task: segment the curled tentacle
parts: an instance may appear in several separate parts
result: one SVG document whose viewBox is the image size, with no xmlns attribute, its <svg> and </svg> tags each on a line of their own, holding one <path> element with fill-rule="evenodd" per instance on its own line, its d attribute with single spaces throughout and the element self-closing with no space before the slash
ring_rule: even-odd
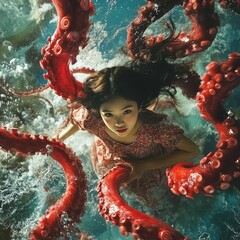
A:
<svg viewBox="0 0 240 240">
<path fill-rule="evenodd" d="M 238 0 L 219 0 L 219 3 L 221 7 L 225 8 L 229 8 L 235 12 L 239 14 L 240 14 L 240 1 Z"/>
<path fill-rule="evenodd" d="M 44 86 L 39 87 L 39 88 L 27 91 L 19 91 L 12 88 L 8 86 L 0 80 L 0 86 L 7 92 L 14 95 L 27 96 L 35 94 L 41 92 L 45 90 L 50 86 L 47 84 Z"/>
<path fill-rule="evenodd" d="M 104 217 L 106 221 L 119 226 L 119 231 L 123 236 L 127 236 L 129 232 L 133 235 L 134 239 L 149 239 L 153 240 L 158 239 L 187 240 L 183 235 L 172 227 L 163 222 L 136 210 L 128 205 L 122 198 L 119 193 L 119 189 L 124 182 L 126 182 L 129 176 L 131 169 L 128 165 L 120 164 L 119 165 L 110 170 L 100 181 L 98 187 L 99 207 L 100 215 Z"/>
<path fill-rule="evenodd" d="M 76 73 L 91 74 L 96 73 L 96 70 L 84 67 L 80 68 L 77 68 L 72 70 L 72 73 Z"/>
<path fill-rule="evenodd" d="M 203 117 L 207 120 L 213 123 L 219 134 L 219 140 L 217 144 L 215 152 L 211 152 L 200 161 L 199 165 L 195 166 L 190 163 L 182 163 L 175 165 L 172 169 L 167 171 L 169 187 L 170 187 L 173 193 L 182 194 L 190 198 L 202 191 L 208 194 L 213 194 L 217 188 L 224 189 L 228 188 L 232 179 L 237 178 L 240 174 L 239 162 L 240 156 L 240 120 L 236 118 L 232 113 L 228 114 L 224 108 L 223 103 L 231 90 L 240 84 L 240 53 L 231 53 L 227 61 L 220 63 L 214 62 L 210 63 L 207 67 L 208 72 L 202 77 L 201 91 L 197 94 L 198 107 Z"/>
<path fill-rule="evenodd" d="M 41 63 L 42 68 L 47 70 L 47 73 L 43 76 L 50 81 L 50 87 L 54 89 L 56 93 L 64 98 L 68 98 L 72 100 L 78 97 L 82 98 L 84 94 L 82 88 L 82 84 L 74 78 L 69 69 L 69 61 L 76 62 L 76 56 L 79 52 L 79 47 L 85 48 L 87 41 L 87 33 L 90 25 L 89 16 L 94 13 L 93 4 L 87 0 L 53 0 L 58 16 L 58 26 L 53 36 L 49 40 L 49 44 L 42 49 L 42 53 L 44 56 L 40 63 Z"/>
<path fill-rule="evenodd" d="M 42 91 L 46 90 L 49 86 L 47 85 L 40 88 L 29 91 L 24 92 L 22 91 L 18 91 L 9 87 L 6 85 L 0 80 L 0 88 L 1 86 L 3 90 L 9 94 L 9 96 L 16 96 L 25 97 L 27 96 L 31 98 L 37 98 L 42 100 L 46 102 L 49 106 L 49 111 L 53 116 L 54 114 L 54 108 L 51 102 L 47 99 L 45 97 L 34 95 L 32 94 L 37 94 L 41 91 Z"/>
<path fill-rule="evenodd" d="M 59 236 L 61 232 L 64 233 L 64 228 L 66 227 L 61 221 L 61 217 L 67 215 L 72 221 L 76 222 L 80 221 L 79 217 L 84 213 L 86 198 L 86 178 L 82 168 L 81 162 L 73 152 L 62 143 L 52 139 L 51 140 L 46 136 L 41 137 L 37 135 L 32 136 L 26 133 L 19 133 L 16 129 L 12 129 L 10 133 L 6 128 L 0 128 L 0 143 L 1 149 L 7 151 L 11 150 L 16 152 L 25 156 L 29 154 L 41 153 L 42 154 L 51 156 L 55 160 L 62 166 L 67 180 L 67 185 L 66 190 L 61 199 L 60 199 L 51 207 L 47 210 L 44 216 L 40 219 L 36 228 L 31 233 L 30 239 L 32 240 L 39 239 L 53 239 Z"/>
<path fill-rule="evenodd" d="M 197 93 L 199 92 L 200 80 L 201 82 L 200 77 L 196 72 L 188 70 L 187 70 L 181 75 L 183 76 L 179 76 L 177 75 L 175 80 L 173 80 L 172 85 L 181 89 L 184 95 L 188 97 L 189 98 L 195 98 Z"/>
<path fill-rule="evenodd" d="M 177 5 L 182 4 L 186 14 L 189 18 L 192 24 L 191 32 L 188 33 L 184 32 L 179 33 L 177 37 L 172 37 L 171 41 L 164 45 L 164 51 L 167 51 L 176 57 L 184 57 L 205 50 L 210 46 L 216 35 L 219 24 L 218 15 L 214 11 L 214 1 L 210 0 L 203 1 L 199 0 L 195 1 L 189 0 L 184 1 L 180 0 L 169 1 L 163 0 L 159 0 L 155 1 L 148 1 L 148 4 L 140 9 L 137 17 L 131 24 L 128 30 L 127 46 L 129 50 L 129 54 L 133 59 L 141 57 L 142 53 L 155 46 L 157 51 L 162 49 L 157 49 L 157 45 L 163 41 L 163 36 L 161 35 L 147 39 L 143 37 L 144 32 L 147 28 L 151 24 L 168 12 Z"/>
<path fill-rule="evenodd" d="M 152 46 L 157 43 L 162 41 L 163 37 L 160 35 L 158 38 L 152 37 L 150 42 L 145 41 L 143 35 L 145 31 L 149 26 L 168 12 L 177 5 L 181 4 L 183 0 L 176 0 L 172 1 L 153 1 L 155 2 L 150 1 L 149 0 L 147 5 L 140 8 L 138 12 L 138 16 L 131 23 L 129 29 L 128 27 L 127 44 L 128 52 L 129 56 L 133 59 L 141 57 L 142 53 L 146 51 L 148 47 L 148 43 Z"/>
</svg>

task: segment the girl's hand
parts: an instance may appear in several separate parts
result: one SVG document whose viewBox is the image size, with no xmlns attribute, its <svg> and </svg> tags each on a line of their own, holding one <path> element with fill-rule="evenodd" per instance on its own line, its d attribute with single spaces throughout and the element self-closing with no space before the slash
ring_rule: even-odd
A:
<svg viewBox="0 0 240 240">
<path fill-rule="evenodd" d="M 135 180 L 140 179 L 143 175 L 143 174 L 145 171 L 142 165 L 141 160 L 128 160 L 127 162 L 131 164 L 133 168 L 132 172 L 130 174 L 127 184 Z"/>
</svg>

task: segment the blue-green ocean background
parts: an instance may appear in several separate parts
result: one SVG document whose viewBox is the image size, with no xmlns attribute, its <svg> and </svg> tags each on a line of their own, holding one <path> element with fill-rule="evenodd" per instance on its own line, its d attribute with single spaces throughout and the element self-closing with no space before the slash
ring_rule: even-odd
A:
<svg viewBox="0 0 240 240">
<path fill-rule="evenodd" d="M 0 240 L 17 239 L 25 240 L 47 208 L 53 204 L 63 194 L 65 187 L 65 178 L 60 166 L 47 156 L 37 155 L 24 158 L 11 153 L 0 152 Z M 31 89 L 45 83 L 42 76 L 43 72 L 39 66 L 40 50 L 46 43 L 47 37 L 52 35 L 56 26 L 56 13 L 52 5 L 46 0 L 0 0 L 0 13 L 1 17 L 0 28 L 0 79 L 9 86 L 21 90 Z M 235 240 L 240 239 L 240 191 L 239 182 L 226 191 L 217 191 L 213 198 L 201 195 L 192 200 L 179 196 L 173 195 L 167 187 L 163 185 L 163 191 L 159 193 L 160 199 L 157 209 L 152 209 L 136 201 L 130 196 L 125 196 L 135 207 L 166 222 L 176 228 L 191 240 Z M 126 56 L 122 55 L 120 49 L 125 45 L 127 28 L 132 20 L 136 17 L 138 8 L 146 3 L 144 0 L 95 0 L 96 15 L 91 18 L 92 24 L 88 46 L 80 52 L 77 63 L 71 67 L 87 66 L 98 70 L 105 67 L 123 63 L 128 60 Z M 24 97 L 16 96 L 0 88 L 0 120 L 1 126 L 16 127 L 21 131 L 33 134 L 46 134 L 52 137 L 56 134 L 56 130 L 64 121 L 67 115 L 66 102 L 49 89 L 35 96 Z M 97 178 L 91 167 L 89 152 L 92 138 L 89 134 L 81 132 L 67 140 L 66 144 L 73 149 L 83 162 L 83 166 L 88 178 L 88 200 L 86 204 L 86 213 L 78 227 L 96 239 L 101 240 L 133 239 L 131 237 L 125 238 L 120 235 L 118 228 L 106 223 L 99 215 L 97 209 L 98 200 L 96 192 Z M 217 36 L 210 48 L 202 53 L 185 60 L 192 61 L 195 69 L 202 76 L 209 61 L 226 59 L 229 53 L 240 50 L 240 16 L 228 10 L 221 9 L 216 1 L 215 7 L 221 22 Z M 198 162 L 206 153 L 214 150 L 218 136 L 213 126 L 202 118 L 197 110 L 195 101 L 186 99 L 179 90 L 178 94 L 180 105 L 179 110 L 181 114 L 171 111 L 167 112 L 174 122 L 175 120 L 199 146 L 202 152 L 201 156 L 194 161 Z M 189 19 L 185 17 L 182 9 L 179 5 L 170 13 L 177 27 L 177 31 L 190 29 Z M 240 116 L 239 99 L 239 89 L 235 89 L 225 104 L 227 109 Z M 168 13 L 163 19 L 147 30 L 145 34 L 164 33 L 168 31 L 163 27 L 163 21 L 169 17 Z M 80 74 L 75 75 L 80 81 L 85 77 Z M 69 239 L 76 239 L 73 234 L 69 234 Z"/>
</svg>

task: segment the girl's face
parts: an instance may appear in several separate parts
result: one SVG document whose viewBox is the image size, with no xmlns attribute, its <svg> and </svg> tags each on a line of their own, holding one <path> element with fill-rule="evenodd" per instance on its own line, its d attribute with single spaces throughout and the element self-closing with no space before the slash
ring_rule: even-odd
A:
<svg viewBox="0 0 240 240">
<path fill-rule="evenodd" d="M 104 103 L 100 106 L 100 114 L 103 121 L 108 129 L 113 133 L 119 137 L 127 137 L 127 136 L 132 134 L 136 128 L 138 120 L 139 109 L 138 106 L 137 102 L 131 100 L 127 100 L 121 97 L 116 97 Z"/>
</svg>

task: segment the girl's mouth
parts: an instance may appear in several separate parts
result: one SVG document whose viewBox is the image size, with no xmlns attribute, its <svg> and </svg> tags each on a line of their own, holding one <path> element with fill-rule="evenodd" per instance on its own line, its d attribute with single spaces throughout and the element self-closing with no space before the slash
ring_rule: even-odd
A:
<svg viewBox="0 0 240 240">
<path fill-rule="evenodd" d="M 120 133 L 125 133 L 123 132 L 127 131 L 127 129 L 117 129 L 119 130 L 115 130 Z"/>
</svg>

